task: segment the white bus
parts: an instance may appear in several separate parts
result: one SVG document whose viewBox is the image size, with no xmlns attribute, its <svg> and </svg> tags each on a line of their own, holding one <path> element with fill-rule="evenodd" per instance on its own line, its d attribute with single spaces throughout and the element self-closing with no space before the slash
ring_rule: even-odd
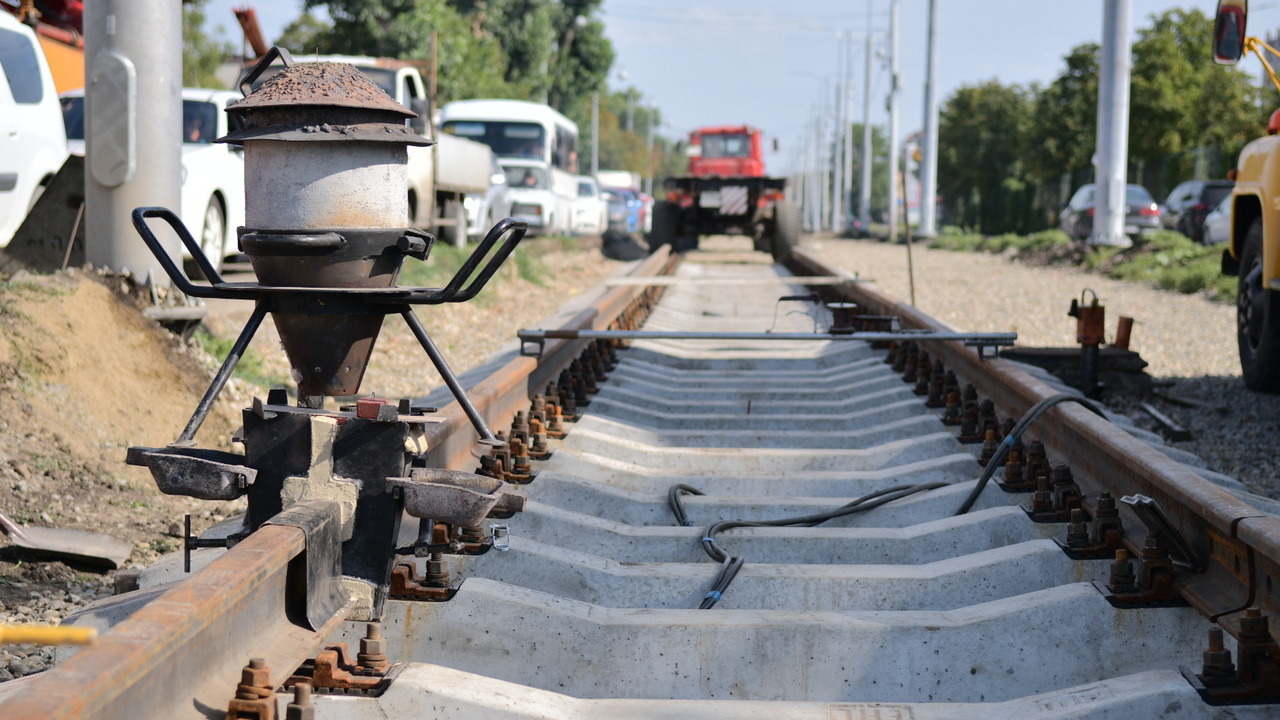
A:
<svg viewBox="0 0 1280 720">
<path fill-rule="evenodd" d="M 532 232 L 549 233 L 566 233 L 570 232 L 578 193 L 578 129 L 575 123 L 549 106 L 526 101 L 497 99 L 476 99 L 451 102 L 442 107 L 441 128 L 443 132 L 488 144 L 506 173 L 512 201 L 512 215 L 529 223 Z"/>
</svg>

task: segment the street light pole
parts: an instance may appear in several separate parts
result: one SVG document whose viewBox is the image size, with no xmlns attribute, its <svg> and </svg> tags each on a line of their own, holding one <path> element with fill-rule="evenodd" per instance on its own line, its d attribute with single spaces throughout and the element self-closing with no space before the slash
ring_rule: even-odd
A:
<svg viewBox="0 0 1280 720">
<path fill-rule="evenodd" d="M 592 178 L 598 177 L 599 165 L 599 91 L 595 91 L 592 97 L 592 153 L 591 162 Z"/>
<path fill-rule="evenodd" d="M 869 235 L 872 168 L 872 139 L 870 119 L 871 107 L 871 92 L 873 55 L 872 12 L 873 3 L 868 0 L 868 16 L 865 58 L 863 118 L 863 151 L 860 196 L 860 220 L 862 233 Z"/>
<path fill-rule="evenodd" d="M 921 194 L 920 221 L 917 236 L 925 238 L 932 238 L 937 236 L 936 219 L 938 141 L 937 62 L 937 35 L 938 15 L 937 0 L 929 0 L 929 10 L 925 94 L 923 152 L 921 172 Z"/>
<path fill-rule="evenodd" d="M 891 242 L 896 242 L 898 233 L 898 155 L 897 148 L 899 140 L 898 89 L 900 84 L 899 71 L 899 0 L 891 0 L 890 23 L 890 86 L 888 98 L 889 125 L 888 152 L 889 167 L 888 178 L 888 202 L 889 238 Z"/>
<path fill-rule="evenodd" d="M 657 110 L 656 102 L 649 103 L 649 110 L 647 126 L 646 157 L 646 165 L 647 175 L 645 179 L 645 194 L 652 196 L 653 169 L 653 128 Z"/>
<path fill-rule="evenodd" d="M 1095 171 L 1095 201 L 1096 211 L 1093 232 L 1089 240 L 1090 244 L 1128 247 L 1131 243 L 1124 232 L 1131 50 L 1129 43 L 1131 12 L 1129 0 L 1105 0 L 1101 59 L 1100 64 Z"/>
</svg>

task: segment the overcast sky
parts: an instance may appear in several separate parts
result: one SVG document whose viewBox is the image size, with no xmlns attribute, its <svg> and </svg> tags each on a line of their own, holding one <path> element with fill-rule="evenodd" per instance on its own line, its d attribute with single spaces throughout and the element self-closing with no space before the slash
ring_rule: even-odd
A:
<svg viewBox="0 0 1280 720">
<path fill-rule="evenodd" d="M 667 132 L 675 136 L 702 125 L 749 123 L 778 138 L 782 150 L 769 160 L 773 172 L 782 172 L 822 104 L 830 109 L 838 77 L 837 58 L 841 32 L 854 37 L 853 110 L 858 121 L 862 117 L 865 46 L 868 28 L 878 52 L 886 53 L 890 0 L 871 0 L 871 23 L 866 0 L 605 0 L 602 14 L 618 57 L 609 85 L 616 88 L 634 85 L 647 102 L 654 101 L 671 125 Z M 1063 57 L 1077 44 L 1100 41 L 1103 0 L 939 0 L 939 101 L 959 86 L 995 79 L 1007 84 L 1048 83 L 1063 69 Z M 900 126 L 903 136 L 921 128 L 928 0 L 900 0 Z M 302 7 L 296 0 L 276 0 L 255 5 L 267 40 L 273 40 Z M 1216 3 L 1208 1 L 1131 0 L 1133 28 L 1148 25 L 1147 17 L 1173 7 L 1196 7 L 1211 16 Z M 1280 1 L 1251 3 L 1249 34 L 1263 36 L 1280 26 Z M 873 59 L 872 124 L 884 124 L 888 74 L 885 60 Z M 210 0 L 206 6 L 212 24 L 222 24 L 238 40 L 239 32 L 229 7 L 250 4 L 249 0 Z M 1256 73 L 1258 62 L 1250 57 L 1245 67 Z"/>
</svg>

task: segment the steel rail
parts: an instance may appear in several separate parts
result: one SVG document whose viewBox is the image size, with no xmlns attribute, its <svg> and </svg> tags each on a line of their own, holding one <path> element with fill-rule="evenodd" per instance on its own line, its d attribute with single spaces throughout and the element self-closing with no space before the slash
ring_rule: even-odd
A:
<svg viewBox="0 0 1280 720">
<path fill-rule="evenodd" d="M 27 679 L 0 703 L 0 716 L 12 718 L 132 720 L 138 718 L 207 718 L 215 710 L 224 714 L 243 667 L 251 656 L 264 658 L 276 681 L 318 651 L 346 614 L 337 612 L 329 622 L 314 632 L 291 622 L 286 604 L 291 563 L 305 551 L 305 532 L 297 527 L 267 525 L 222 556 L 138 609 L 133 615 L 102 635 L 97 646 L 81 651 L 48 672 Z"/>
<path fill-rule="evenodd" d="M 1180 464 L 1076 404 L 1061 404 L 1048 411 L 1030 430 L 1053 451 L 1070 458 L 1071 468 L 1087 496 L 1084 507 L 1091 512 L 1098 493 L 1106 489 L 1116 497 L 1141 493 L 1155 499 L 1207 566 L 1203 573 L 1179 573 L 1177 587 L 1183 598 L 1208 619 L 1221 623 L 1226 630 L 1236 635 L 1239 614 L 1249 607 L 1259 607 L 1265 615 L 1274 616 L 1280 609 L 1280 519 L 1262 512 Z M 1056 391 L 1005 359 L 980 359 L 978 353 L 955 341 L 931 345 L 930 352 L 995 404 L 1001 415 L 1017 417 Z M 909 305 L 884 294 L 870 284 L 840 286 L 844 297 L 875 313 L 898 315 L 903 327 L 940 330 L 950 329 Z M 847 271 L 827 265 L 811 253 L 797 249 L 790 264 L 795 271 L 815 275 L 850 275 Z M 1126 529 L 1126 542 L 1133 553 L 1142 547 L 1141 521 L 1121 502 L 1121 513 Z M 986 492 L 1001 492 L 992 486 Z"/>
<path fill-rule="evenodd" d="M 792 332 L 741 332 L 647 331 L 633 330 L 627 331 L 534 329 L 518 331 L 517 335 L 521 340 L 568 339 L 642 340 L 653 339 L 698 340 L 825 341 L 861 341 L 866 342 L 889 341 L 959 341 L 987 345 L 1013 345 L 1017 337 L 1017 333 L 1007 332 L 956 332 L 941 330 L 863 331 L 845 333 L 831 332 L 798 333 Z"/>
<path fill-rule="evenodd" d="M 345 617 L 345 607 L 315 632 L 290 621 L 301 611 L 286 601 L 297 562 L 305 549 L 305 533 L 297 527 L 267 525 L 136 611 L 133 615 L 101 635 L 98 645 L 80 651 L 50 671 L 0 687 L 0 718 L 133 720 L 137 718 L 223 718 L 244 664 L 252 657 L 264 657 L 276 683 L 318 651 Z M 476 409 L 492 426 L 509 423 L 516 410 L 527 404 L 532 394 L 575 358 L 587 341 L 559 340 L 549 343 L 543 358 L 516 357 L 468 390 Z M 425 426 L 426 440 L 434 465 L 473 470 L 475 442 L 479 437 L 465 410 L 456 401 L 441 409 L 442 422 Z M 608 289 L 563 325 L 567 329 L 608 328 L 646 289 L 643 284 Z M 672 271 L 678 262 L 665 247 L 631 269 L 629 276 L 644 277 Z"/>
</svg>

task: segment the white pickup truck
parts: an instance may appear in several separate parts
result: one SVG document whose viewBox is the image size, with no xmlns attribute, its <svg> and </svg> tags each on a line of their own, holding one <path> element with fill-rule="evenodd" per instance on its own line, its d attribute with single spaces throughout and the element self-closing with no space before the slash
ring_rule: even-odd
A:
<svg viewBox="0 0 1280 720">
<path fill-rule="evenodd" d="M 298 55 L 295 62 L 338 62 L 354 65 L 367 75 L 395 100 L 419 115 L 409 123 L 416 132 L 435 141 L 435 145 L 427 147 L 409 146 L 408 157 L 410 223 L 433 233 L 442 241 L 458 246 L 465 245 L 467 237 L 467 218 L 464 200 L 467 195 L 484 195 L 489 191 L 494 160 L 492 152 L 487 145 L 436 131 L 431 119 L 432 109 L 424 80 L 412 63 L 395 59 L 340 55 Z M 265 73 L 258 83 L 271 76 Z"/>
</svg>

